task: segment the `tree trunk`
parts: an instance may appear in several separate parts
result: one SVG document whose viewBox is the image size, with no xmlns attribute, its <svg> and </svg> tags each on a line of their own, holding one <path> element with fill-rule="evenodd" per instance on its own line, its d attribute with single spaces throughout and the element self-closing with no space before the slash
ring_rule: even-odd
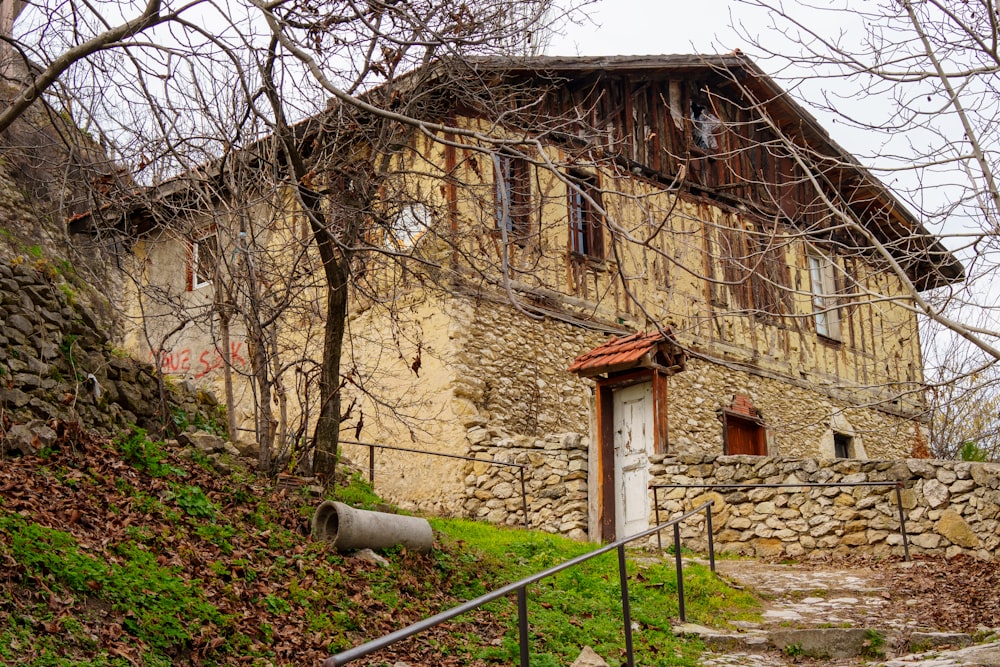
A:
<svg viewBox="0 0 1000 667">
<path fill-rule="evenodd" d="M 230 312 L 226 305 L 220 313 L 220 327 L 221 349 L 216 351 L 226 360 L 223 366 L 223 374 L 227 423 L 226 426 L 229 440 L 237 440 L 234 391 L 232 379 L 230 325 Z"/>
<path fill-rule="evenodd" d="M 340 198 L 330 207 L 325 207 L 323 196 L 310 186 L 313 175 L 284 117 L 282 104 L 273 81 L 273 66 L 276 59 L 277 39 L 272 38 L 269 48 L 269 57 L 264 70 L 264 88 L 275 114 L 276 135 L 280 142 L 282 156 L 309 224 L 324 270 L 327 286 L 327 311 L 324 332 L 323 356 L 319 381 L 320 405 L 313 440 L 314 454 L 313 473 L 332 482 L 338 460 L 339 433 L 341 416 L 340 368 L 349 294 L 350 256 L 346 249 L 352 246 L 360 229 L 360 212 L 364 210 L 370 197 L 363 186 L 367 184 L 361 173 L 335 175 L 331 169 L 328 173 Z"/>
<path fill-rule="evenodd" d="M 332 478 L 337 466 L 338 448 L 340 437 L 340 362 L 341 346 L 344 340 L 344 326 L 347 316 L 347 288 L 343 283 L 337 285 L 331 280 L 326 293 L 326 326 L 323 333 L 323 366 L 320 372 L 319 389 L 320 405 L 314 437 L 316 452 L 313 461 L 313 472 L 326 478 Z"/>
<path fill-rule="evenodd" d="M 268 376 L 268 368 L 266 347 L 258 337 L 258 333 L 263 337 L 263 332 L 255 331 L 254 349 L 252 356 L 252 368 L 259 392 L 259 404 L 257 424 L 257 440 L 259 448 L 258 469 L 263 472 L 270 473 L 273 464 L 272 457 L 272 444 L 273 436 L 271 404 L 271 382 Z"/>
<path fill-rule="evenodd" d="M 257 442 L 259 449 L 258 468 L 261 472 L 270 473 L 273 465 L 273 420 L 271 408 L 271 391 L 273 382 L 269 375 L 267 335 L 262 326 L 261 301 L 263 297 L 260 292 L 256 272 L 256 268 L 250 258 L 245 234 L 248 227 L 244 213 L 240 224 L 241 235 L 240 248 L 244 261 L 244 266 L 249 297 L 247 305 L 248 311 L 246 322 L 251 352 L 251 370 L 258 389 L 256 430 Z"/>
<path fill-rule="evenodd" d="M 313 467 L 314 473 L 329 479 L 333 477 L 338 459 L 338 448 L 341 411 L 340 372 L 342 346 L 345 330 L 348 300 L 347 283 L 348 272 L 347 267 L 348 258 L 338 249 L 329 233 L 324 231 L 315 235 L 327 280 L 327 311 L 324 332 L 324 351 L 319 383 L 320 397 L 320 407 L 314 434 L 315 449 Z"/>
<path fill-rule="evenodd" d="M 269 344 L 275 400 L 278 406 L 277 426 L 276 433 L 272 441 L 274 447 L 273 455 L 283 459 L 291 449 L 288 434 L 288 426 L 287 393 L 284 385 L 278 340 L 277 328 L 273 326 L 269 328 Z"/>
</svg>

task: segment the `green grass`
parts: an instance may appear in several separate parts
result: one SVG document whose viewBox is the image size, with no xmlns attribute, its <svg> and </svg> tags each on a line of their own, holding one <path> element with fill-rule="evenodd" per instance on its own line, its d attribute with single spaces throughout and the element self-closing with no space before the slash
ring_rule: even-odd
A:
<svg viewBox="0 0 1000 667">
<path fill-rule="evenodd" d="M 112 610 L 125 614 L 124 628 L 156 650 L 165 651 L 187 640 L 193 628 L 199 628 L 206 623 L 222 624 L 224 620 L 217 608 L 206 600 L 198 586 L 182 579 L 176 570 L 159 565 L 155 555 L 132 543 L 121 544 L 115 551 L 122 561 L 109 563 L 85 553 L 70 534 L 28 522 L 18 515 L 0 516 L 0 530 L 11 539 L 10 553 L 29 575 L 39 581 L 64 586 L 71 594 L 88 596 L 99 594 L 99 598 L 109 604 Z"/>
<path fill-rule="evenodd" d="M 183 476 L 184 472 L 180 468 L 165 463 L 168 454 L 163 450 L 162 443 L 152 442 L 142 428 L 136 428 L 131 431 L 120 435 L 114 442 L 126 461 L 141 470 L 155 477 L 164 477 L 172 475 L 178 475 Z"/>
<path fill-rule="evenodd" d="M 569 665 L 583 645 L 589 645 L 613 666 L 624 663 L 621 591 L 617 553 L 612 551 L 556 574 L 528 587 L 529 622 L 532 629 L 532 664 Z M 671 559 L 663 561 L 627 559 L 629 599 L 637 662 L 644 665 L 694 665 L 703 647 L 699 642 L 675 638 L 670 626 L 678 621 L 679 612 L 675 570 Z M 584 544 L 546 533 L 506 529 L 463 520 L 434 520 L 433 525 L 454 544 L 478 552 L 479 567 L 501 571 L 507 581 L 517 580 L 598 548 L 597 544 Z M 753 596 L 730 588 L 701 565 L 687 565 L 684 576 L 687 621 L 723 628 L 729 621 L 754 617 L 760 608 Z M 516 613 L 506 609 L 509 630 L 502 647 L 479 653 L 482 657 L 517 662 Z M 470 597 L 487 592 L 472 580 L 466 589 Z"/>
<path fill-rule="evenodd" d="M 350 479 L 350 483 L 344 486 L 339 486 L 333 489 L 333 499 L 357 508 L 377 510 L 385 505 L 384 501 L 374 492 L 370 484 L 359 473 L 354 473 Z"/>
<path fill-rule="evenodd" d="M 866 631 L 861 653 L 863 657 L 870 659 L 878 659 L 885 656 L 886 640 L 884 636 L 877 630 L 871 628 Z"/>
<path fill-rule="evenodd" d="M 304 491 L 284 491 L 249 473 L 220 478 L 135 430 L 110 443 L 56 448 L 43 465 L 22 460 L 2 462 L 14 488 L 33 488 L 29 512 L 17 510 L 25 495 L 0 498 L 0 558 L 6 577 L 0 577 L 0 664 L 43 666 L 309 664 L 425 618 L 518 579 L 597 548 L 545 533 L 501 528 L 471 521 L 435 519 L 436 543 L 431 555 L 418 555 L 399 548 L 384 553 L 385 567 L 343 555 L 302 533 L 320 499 Z M 532 666 L 571 664 L 583 646 L 590 645 L 614 667 L 625 662 L 617 556 L 612 552 L 528 587 Z M 386 654 L 359 661 L 359 666 L 406 662 L 432 664 L 438 656 L 451 656 L 459 665 L 508 665 L 518 663 L 516 603 L 513 596 L 492 602 L 484 611 L 471 612 Z M 629 587 L 637 662 L 645 666 L 694 665 L 702 645 L 671 635 L 678 613 L 672 558 L 660 564 L 646 554 L 629 562 Z M 728 589 L 704 567 L 690 566 L 685 571 L 688 620 L 718 627 L 756 613 L 757 603 L 748 594 Z M 385 507 L 360 476 L 353 476 L 347 485 L 329 489 L 328 496 L 358 506 Z"/>
</svg>

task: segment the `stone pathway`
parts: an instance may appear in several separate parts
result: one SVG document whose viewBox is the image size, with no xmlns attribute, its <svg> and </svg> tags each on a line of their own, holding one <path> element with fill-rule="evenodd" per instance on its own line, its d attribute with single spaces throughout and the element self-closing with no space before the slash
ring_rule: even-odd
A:
<svg viewBox="0 0 1000 667">
<path fill-rule="evenodd" d="M 735 623 L 736 629 L 722 631 L 690 625 L 674 631 L 700 635 L 709 648 L 702 661 L 703 667 L 775 667 L 797 664 L 821 665 L 825 667 L 876 665 L 888 667 L 1000 667 L 1000 633 L 996 633 L 987 643 L 969 646 L 972 640 L 967 634 L 938 632 L 936 628 L 921 628 L 907 613 L 907 608 L 887 605 L 887 592 L 877 569 L 831 569 L 813 565 L 793 566 L 742 560 L 719 560 L 716 571 L 736 586 L 754 590 L 766 601 L 761 622 Z M 909 653 L 910 646 L 935 647 L 920 653 Z M 886 567 L 907 567 L 907 564 L 887 564 Z"/>
</svg>

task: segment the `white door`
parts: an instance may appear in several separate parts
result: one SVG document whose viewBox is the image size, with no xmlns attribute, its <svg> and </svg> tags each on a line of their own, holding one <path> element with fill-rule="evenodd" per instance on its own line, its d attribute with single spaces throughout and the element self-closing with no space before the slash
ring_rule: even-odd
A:
<svg viewBox="0 0 1000 667">
<path fill-rule="evenodd" d="M 648 491 L 648 456 L 653 450 L 653 404 L 651 383 L 643 383 L 626 387 L 614 392 L 613 409 L 614 418 L 615 506 L 616 540 L 638 533 L 648 528 L 650 507 Z"/>
</svg>

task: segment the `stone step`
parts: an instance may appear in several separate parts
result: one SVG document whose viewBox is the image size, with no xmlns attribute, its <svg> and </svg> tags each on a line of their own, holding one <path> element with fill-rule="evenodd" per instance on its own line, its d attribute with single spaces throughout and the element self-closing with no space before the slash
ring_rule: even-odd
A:
<svg viewBox="0 0 1000 667">
<path fill-rule="evenodd" d="M 775 652 L 792 659 L 800 657 L 827 660 L 859 657 L 874 660 L 895 654 L 899 636 L 885 629 L 859 628 L 801 628 L 753 629 L 746 632 L 726 632 L 691 623 L 675 625 L 673 631 L 677 636 L 698 637 L 712 653 L 755 654 Z M 973 640 L 969 634 L 948 632 L 912 632 L 903 651 L 914 653 L 943 648 L 951 650 L 970 646 Z"/>
</svg>

